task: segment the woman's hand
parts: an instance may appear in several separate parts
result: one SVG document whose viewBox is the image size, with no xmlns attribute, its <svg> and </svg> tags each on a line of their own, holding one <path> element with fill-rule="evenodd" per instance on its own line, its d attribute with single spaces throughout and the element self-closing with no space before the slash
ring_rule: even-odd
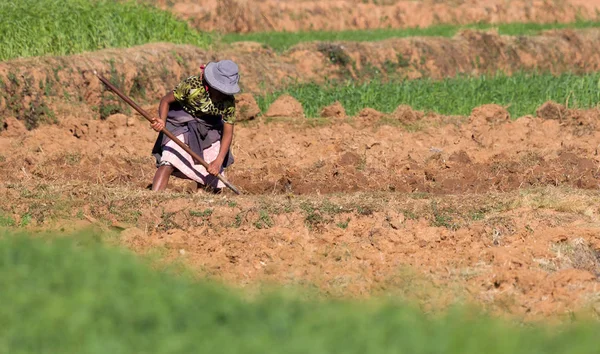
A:
<svg viewBox="0 0 600 354">
<path fill-rule="evenodd" d="M 151 126 L 155 131 L 159 132 L 165 127 L 165 123 L 160 119 L 156 119 L 151 123 Z"/>
<path fill-rule="evenodd" d="M 165 126 L 169 109 L 170 104 L 176 101 L 176 100 L 172 91 L 166 94 L 161 100 L 159 106 L 158 118 L 155 118 L 151 125 L 151 126 L 155 131 L 160 132 Z"/>
<path fill-rule="evenodd" d="M 207 170 L 211 175 L 215 175 L 215 176 L 219 174 L 221 170 L 223 162 L 223 159 L 221 159 L 217 158 L 217 159 L 211 162 Z"/>
<path fill-rule="evenodd" d="M 209 173 L 216 176 L 220 173 L 223 163 L 228 152 L 230 147 L 233 135 L 233 124 L 225 123 L 224 126 L 221 141 L 219 154 L 215 160 L 209 164 L 209 168 L 207 170 Z"/>
</svg>

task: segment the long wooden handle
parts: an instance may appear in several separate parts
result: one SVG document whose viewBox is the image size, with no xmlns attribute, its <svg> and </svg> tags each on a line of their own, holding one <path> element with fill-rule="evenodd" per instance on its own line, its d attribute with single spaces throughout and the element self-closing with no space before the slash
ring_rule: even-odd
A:
<svg viewBox="0 0 600 354">
<path fill-rule="evenodd" d="M 94 73 L 108 88 L 116 94 L 139 113 L 144 117 L 151 123 L 155 121 L 149 114 L 132 100 L 113 85 L 105 78 L 100 74 L 99 75 L 95 70 Z M 160 131 L 172 140 L 189 154 L 197 161 L 208 170 L 209 165 L 197 154 L 188 147 L 185 143 L 181 142 L 178 138 L 165 128 Z M 219 174 L 216 177 L 235 193 L 239 195 L 240 193 L 238 189 L 234 186 L 223 176 Z"/>
</svg>

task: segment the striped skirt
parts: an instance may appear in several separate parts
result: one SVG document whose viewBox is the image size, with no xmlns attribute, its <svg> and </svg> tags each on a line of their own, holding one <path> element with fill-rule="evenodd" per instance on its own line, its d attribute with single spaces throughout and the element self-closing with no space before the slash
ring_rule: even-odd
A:
<svg viewBox="0 0 600 354">
<path fill-rule="evenodd" d="M 193 158 L 177 144 L 173 141 L 169 141 L 163 148 L 160 165 L 168 164 L 174 167 L 179 173 L 174 174 L 178 177 L 190 179 L 195 181 L 203 185 L 215 188 L 224 188 L 225 186 L 217 177 L 212 175 L 201 165 L 194 164 Z M 207 148 L 203 150 L 203 154 L 205 162 L 210 163 L 216 159 L 220 150 L 220 142 L 218 141 Z M 184 141 L 184 134 L 177 136 L 180 141 Z M 223 174 L 223 168 L 221 168 L 221 174 Z"/>
</svg>

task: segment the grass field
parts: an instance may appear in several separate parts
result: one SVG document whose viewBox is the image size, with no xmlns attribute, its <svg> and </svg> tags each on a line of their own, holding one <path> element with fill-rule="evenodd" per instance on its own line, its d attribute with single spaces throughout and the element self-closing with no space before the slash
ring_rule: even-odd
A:
<svg viewBox="0 0 600 354">
<path fill-rule="evenodd" d="M 277 51 L 283 51 L 299 43 L 314 41 L 377 41 L 392 38 L 400 38 L 418 36 L 428 36 L 451 37 L 464 29 L 488 30 L 495 29 L 502 35 L 535 35 L 544 30 L 569 28 L 573 29 L 596 28 L 600 27 L 600 22 L 588 21 L 579 21 L 572 23 L 551 23 L 547 24 L 529 23 L 515 23 L 495 25 L 485 24 L 475 24 L 467 26 L 447 25 L 439 25 L 423 28 L 389 29 L 355 30 L 335 32 L 327 31 L 301 32 L 297 33 L 283 32 L 252 33 L 244 34 L 231 33 L 222 36 L 221 40 L 226 43 L 230 43 L 242 41 L 251 41 L 263 43 Z"/>
<path fill-rule="evenodd" d="M 152 7 L 130 2 L 71 0 L 58 1 L 54 0 L 26 0 L 16 1 L 0 0 L 0 11 L 2 18 L 0 25 L 0 35 L 3 39 L 3 43 L 0 47 L 0 61 L 20 57 L 51 55 L 65 55 L 114 47 L 127 47 L 161 41 L 206 46 L 211 38 L 192 29 L 184 22 L 178 20 L 171 14 Z"/>
<path fill-rule="evenodd" d="M 0 2 L 0 11 L 3 15 L 3 20 L 0 24 L 0 35 L 7 39 L 0 49 L 0 60 L 45 55 L 65 55 L 114 47 L 127 47 L 160 41 L 182 44 L 190 44 L 205 47 L 215 38 L 225 43 L 241 41 L 257 41 L 280 51 L 302 42 L 313 41 L 375 41 L 390 38 L 417 36 L 436 36 L 451 37 L 461 30 L 467 28 L 484 30 L 497 29 L 500 34 L 513 35 L 534 35 L 544 30 L 551 29 L 571 28 L 575 29 L 600 27 L 600 22 L 582 21 L 564 24 L 558 23 L 545 24 L 527 23 L 513 23 L 494 26 L 487 24 L 475 24 L 467 26 L 439 25 L 426 28 L 386 29 L 332 32 L 322 31 L 293 33 L 279 32 L 221 35 L 214 33 L 200 33 L 191 28 L 183 21 L 177 19 L 170 13 L 151 6 L 129 1 L 120 3 L 104 0 L 95 1 L 81 0 L 68 0 L 64 1 L 48 0 L 39 1 L 25 0 L 16 2 L 4 0 Z"/>
<path fill-rule="evenodd" d="M 394 111 L 400 104 L 407 104 L 418 110 L 430 111 L 450 115 L 469 115 L 472 109 L 483 104 L 496 103 L 507 107 L 513 118 L 535 113 L 536 109 L 546 101 L 551 100 L 573 107 L 582 108 L 595 107 L 600 100 L 600 72 L 581 76 L 566 73 L 557 76 L 547 73 L 518 73 L 511 76 L 500 74 L 489 76 L 474 77 L 462 76 L 440 80 L 428 79 L 384 82 L 376 80 L 363 83 L 351 81 L 342 84 L 333 82 L 324 85 L 312 84 L 297 85 L 271 94 L 259 97 L 257 101 L 264 112 L 274 100 L 282 94 L 288 93 L 301 102 L 308 117 L 317 117 L 324 106 L 340 101 L 349 115 L 354 115 L 364 107 L 370 107 L 386 113 Z"/>
<path fill-rule="evenodd" d="M 300 301 L 294 295 L 264 293 L 251 300 L 244 300 L 234 291 L 218 285 L 163 271 L 151 270 L 148 265 L 124 252 L 102 245 L 103 235 L 89 231 L 67 237 L 45 234 L 34 237 L 2 231 L 0 239 L 0 275 L 2 290 L 0 297 L 4 305 L 0 310 L 0 351 L 8 353 L 40 353 L 44 352 L 77 353 L 178 353 L 201 352 L 236 353 L 334 353 L 515 353 L 591 353 L 596 347 L 597 324 L 589 325 L 582 323 L 554 329 L 552 334 L 542 327 L 516 327 L 471 311 L 455 309 L 442 316 L 427 316 L 406 306 L 375 301 L 359 303 L 324 301 Z"/>
</svg>

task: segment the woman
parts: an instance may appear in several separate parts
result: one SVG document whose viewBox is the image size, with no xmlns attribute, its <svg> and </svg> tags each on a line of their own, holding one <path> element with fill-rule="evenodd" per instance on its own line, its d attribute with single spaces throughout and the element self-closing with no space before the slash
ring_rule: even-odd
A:
<svg viewBox="0 0 600 354">
<path fill-rule="evenodd" d="M 150 124 L 155 131 L 160 131 L 165 127 L 187 145 L 210 165 L 207 169 L 196 163 L 189 154 L 163 134 L 159 134 L 152 153 L 157 159 L 157 169 L 152 186 L 152 191 L 161 191 L 166 188 L 171 175 L 196 181 L 199 188 L 205 187 L 210 190 L 219 191 L 225 186 L 216 176 L 233 163 L 233 158 L 229 150 L 233 136 L 235 117 L 235 103 L 233 95 L 240 92 L 238 67 L 232 60 L 224 60 L 217 62 L 211 62 L 204 66 L 200 75 L 189 77 L 179 83 L 173 91 L 168 93 L 161 99 L 159 107 L 159 118 Z"/>
</svg>

